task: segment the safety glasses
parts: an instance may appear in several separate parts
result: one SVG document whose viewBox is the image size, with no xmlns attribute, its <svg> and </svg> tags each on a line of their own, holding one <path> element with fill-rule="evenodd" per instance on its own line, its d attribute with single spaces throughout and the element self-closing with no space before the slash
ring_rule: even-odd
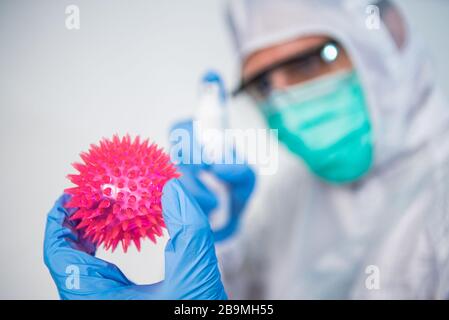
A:
<svg viewBox="0 0 449 320">
<path fill-rule="evenodd" d="M 276 83 L 276 79 L 282 79 L 283 85 L 288 86 L 299 84 L 323 75 L 332 71 L 332 65 L 340 58 L 342 47 L 335 41 L 331 40 L 321 45 L 306 52 L 288 59 L 278 62 L 265 69 L 248 79 L 240 81 L 242 82 L 233 93 L 234 96 L 246 91 L 252 97 L 259 101 L 266 99 L 274 89 L 280 89 Z"/>
</svg>

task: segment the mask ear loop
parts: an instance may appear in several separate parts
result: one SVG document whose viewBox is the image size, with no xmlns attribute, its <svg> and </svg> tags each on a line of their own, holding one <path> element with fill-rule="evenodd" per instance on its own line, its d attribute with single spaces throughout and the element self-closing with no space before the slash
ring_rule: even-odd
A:
<svg viewBox="0 0 449 320">
<path fill-rule="evenodd" d="M 270 116 L 279 112 L 284 108 L 287 106 L 291 99 L 287 99 L 289 95 L 287 88 L 282 88 L 284 89 L 278 89 L 274 92 L 271 92 L 264 101 L 259 104 L 261 110 L 266 116 Z"/>
</svg>

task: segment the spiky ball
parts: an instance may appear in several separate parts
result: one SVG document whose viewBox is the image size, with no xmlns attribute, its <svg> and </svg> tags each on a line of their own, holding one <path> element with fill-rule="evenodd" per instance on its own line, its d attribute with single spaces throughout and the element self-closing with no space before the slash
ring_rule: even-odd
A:
<svg viewBox="0 0 449 320">
<path fill-rule="evenodd" d="M 169 180 L 180 176 L 166 154 L 154 144 L 149 145 L 148 139 L 141 143 L 138 135 L 133 142 L 128 134 L 121 139 L 116 134 L 111 140 L 105 139 L 100 141 L 99 145 L 91 145 L 89 151 L 79 154 L 85 163 L 74 163 L 73 167 L 80 173 L 68 175 L 69 180 L 77 186 L 64 191 L 71 195 L 71 199 L 66 203 L 65 208 L 79 208 L 69 219 L 78 221 L 77 228 L 81 233 L 82 237 L 87 238 L 97 245 L 103 244 L 107 251 L 110 247 L 114 251 L 120 241 L 125 253 L 132 241 L 140 252 L 140 239 L 147 237 L 155 243 L 157 237 L 162 236 L 162 230 L 165 226 L 162 214 L 161 198 L 163 185 Z"/>
</svg>

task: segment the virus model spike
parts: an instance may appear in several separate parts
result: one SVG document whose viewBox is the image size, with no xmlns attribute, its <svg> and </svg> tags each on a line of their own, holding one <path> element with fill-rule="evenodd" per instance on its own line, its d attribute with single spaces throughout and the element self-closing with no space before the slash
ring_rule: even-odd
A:
<svg viewBox="0 0 449 320">
<path fill-rule="evenodd" d="M 149 144 L 148 139 L 141 143 L 138 135 L 133 142 L 129 135 L 120 138 L 115 134 L 111 140 L 105 139 L 101 140 L 98 145 L 91 145 L 89 151 L 79 154 L 84 163 L 76 163 L 72 165 L 79 173 L 66 176 L 76 187 L 66 188 L 65 192 L 71 195 L 71 199 L 66 203 L 65 207 L 78 209 L 69 219 L 78 221 L 77 228 L 81 233 L 82 237 L 90 239 L 97 246 L 104 244 L 105 248 L 115 250 L 120 241 L 125 253 L 132 242 L 140 252 L 140 240 L 146 237 L 155 243 L 156 237 L 160 237 L 165 226 L 162 213 L 161 197 L 163 185 L 169 180 L 180 176 L 166 154 L 154 144 Z"/>
</svg>

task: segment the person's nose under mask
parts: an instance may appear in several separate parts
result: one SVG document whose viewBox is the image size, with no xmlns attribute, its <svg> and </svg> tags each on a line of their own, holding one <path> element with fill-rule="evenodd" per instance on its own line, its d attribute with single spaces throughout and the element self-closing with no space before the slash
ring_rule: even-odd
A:
<svg viewBox="0 0 449 320">
<path fill-rule="evenodd" d="M 278 129 L 278 138 L 292 152 L 303 159 L 310 170 L 325 181 L 338 184 L 353 182 L 364 176 L 370 170 L 373 160 L 373 144 L 371 123 L 361 83 L 355 71 L 351 70 L 337 73 L 319 78 L 307 83 L 289 87 L 282 90 L 274 90 L 267 99 L 260 105 L 270 129 Z"/>
</svg>

